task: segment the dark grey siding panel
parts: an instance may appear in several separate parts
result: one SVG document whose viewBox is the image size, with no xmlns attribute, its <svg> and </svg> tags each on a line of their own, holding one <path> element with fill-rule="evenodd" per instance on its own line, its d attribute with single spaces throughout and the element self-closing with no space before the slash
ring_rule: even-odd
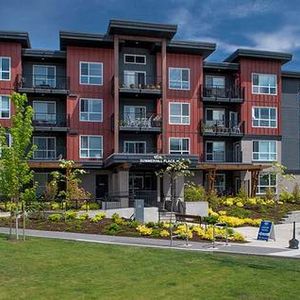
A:
<svg viewBox="0 0 300 300">
<path fill-rule="evenodd" d="M 281 113 L 282 123 L 282 164 L 286 166 L 290 170 L 300 170 L 300 102 L 299 95 L 300 79 L 283 78 L 282 83 L 282 92 L 283 90 L 282 99 L 282 109 Z"/>
</svg>

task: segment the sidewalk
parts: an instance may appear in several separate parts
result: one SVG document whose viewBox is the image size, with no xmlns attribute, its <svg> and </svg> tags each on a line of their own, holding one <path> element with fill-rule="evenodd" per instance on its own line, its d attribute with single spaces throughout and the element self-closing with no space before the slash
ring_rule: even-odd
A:
<svg viewBox="0 0 300 300">
<path fill-rule="evenodd" d="M 285 248 L 273 247 L 265 247 L 261 245 L 267 245 L 264 241 L 259 245 L 251 245 L 251 243 L 245 244 L 230 243 L 229 245 L 225 245 L 225 243 L 216 243 L 215 248 L 212 247 L 212 243 L 204 242 L 190 242 L 186 246 L 185 241 L 179 240 L 174 240 L 173 247 L 170 247 L 170 241 L 168 240 L 146 238 L 124 237 L 89 234 L 62 232 L 31 230 L 27 229 L 26 232 L 26 236 L 71 240 L 81 242 L 91 242 L 105 244 L 145 247 L 159 248 L 208 252 L 219 252 L 237 254 L 262 255 L 268 256 L 300 258 L 300 250 L 293 250 Z M 9 229 L 0 227 L 0 233 L 8 234 Z"/>
</svg>

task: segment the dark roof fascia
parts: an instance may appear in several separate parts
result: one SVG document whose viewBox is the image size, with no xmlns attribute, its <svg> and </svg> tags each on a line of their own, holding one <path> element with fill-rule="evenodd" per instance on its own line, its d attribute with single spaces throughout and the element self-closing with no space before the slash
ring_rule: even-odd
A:
<svg viewBox="0 0 300 300">
<path fill-rule="evenodd" d="M 66 58 L 66 53 L 65 51 L 53 50 L 49 50 L 31 49 L 23 49 L 22 52 L 22 56 L 24 57 L 37 58 L 41 58 L 60 59 L 65 60 Z"/>
<path fill-rule="evenodd" d="M 179 40 L 176 40 L 169 42 L 167 46 L 167 51 L 170 52 L 180 53 L 195 54 L 199 54 L 203 56 L 205 58 L 215 51 L 216 47 L 215 43 L 200 42 L 184 41 Z"/>
<path fill-rule="evenodd" d="M 238 71 L 240 66 L 239 65 L 238 63 L 219 62 L 211 62 L 205 61 L 203 67 L 207 70 L 217 71 L 221 70 L 228 71 Z"/>
<path fill-rule="evenodd" d="M 0 42 L 14 42 L 21 43 L 23 49 L 24 48 L 31 48 L 31 46 L 28 32 L 22 32 L 4 31 L 0 31 Z"/>
<path fill-rule="evenodd" d="M 300 79 L 300 72 L 296 71 L 284 71 L 284 69 L 281 73 L 282 77 L 292 78 L 299 79 Z"/>
<path fill-rule="evenodd" d="M 292 58 L 292 54 L 288 53 L 269 51 L 250 49 L 237 49 L 237 50 L 225 59 L 224 62 L 236 62 L 240 57 L 253 58 L 260 59 L 277 60 L 281 61 L 282 64 L 289 62 Z"/>
<path fill-rule="evenodd" d="M 153 37 L 157 38 L 161 38 L 172 39 L 177 31 L 177 25 L 170 24 L 152 23 L 143 22 L 137 21 L 133 21 L 123 20 L 111 19 L 108 26 L 107 34 L 112 35 L 116 34 L 125 35 L 133 35 Z"/>
<path fill-rule="evenodd" d="M 85 46 L 88 47 L 90 46 L 95 47 L 109 47 L 109 48 L 113 47 L 113 39 L 110 37 L 106 35 L 100 34 L 84 33 L 76 32 L 72 32 L 60 31 L 59 36 L 60 34 L 60 49 L 62 50 L 66 50 L 66 46 L 69 45 Z"/>
</svg>

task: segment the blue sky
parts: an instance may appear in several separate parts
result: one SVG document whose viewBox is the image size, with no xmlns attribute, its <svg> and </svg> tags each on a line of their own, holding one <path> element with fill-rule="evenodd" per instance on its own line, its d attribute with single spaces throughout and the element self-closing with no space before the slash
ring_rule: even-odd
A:
<svg viewBox="0 0 300 300">
<path fill-rule="evenodd" d="M 114 18 L 155 22 L 178 24 L 178 32 L 175 38 L 180 39 L 217 42 L 217 50 L 208 60 L 217 61 L 222 60 L 238 47 L 274 50 L 293 53 L 293 62 L 286 64 L 283 69 L 300 70 L 300 0 L 253 0 L 249 1 L 225 0 L 98 0 L 0 0 L 0 30 L 29 31 L 33 48 L 46 49 L 59 49 L 58 30 L 64 30 L 101 33 L 106 31 L 109 19 Z M 4 6 L 1 2 L 5 2 Z"/>
</svg>

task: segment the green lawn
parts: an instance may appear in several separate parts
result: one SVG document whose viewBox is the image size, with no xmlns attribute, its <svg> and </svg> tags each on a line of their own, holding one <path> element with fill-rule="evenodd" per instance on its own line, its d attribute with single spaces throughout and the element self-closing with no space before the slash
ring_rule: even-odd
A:
<svg viewBox="0 0 300 300">
<path fill-rule="evenodd" d="M 88 243 L 32 238 L 24 243 L 7 241 L 4 236 L 0 234 L 0 299 L 152 299 L 300 299 L 300 260 L 291 260 L 244 256 L 237 256 L 170 250 L 164 250 L 104 245 Z"/>
</svg>

